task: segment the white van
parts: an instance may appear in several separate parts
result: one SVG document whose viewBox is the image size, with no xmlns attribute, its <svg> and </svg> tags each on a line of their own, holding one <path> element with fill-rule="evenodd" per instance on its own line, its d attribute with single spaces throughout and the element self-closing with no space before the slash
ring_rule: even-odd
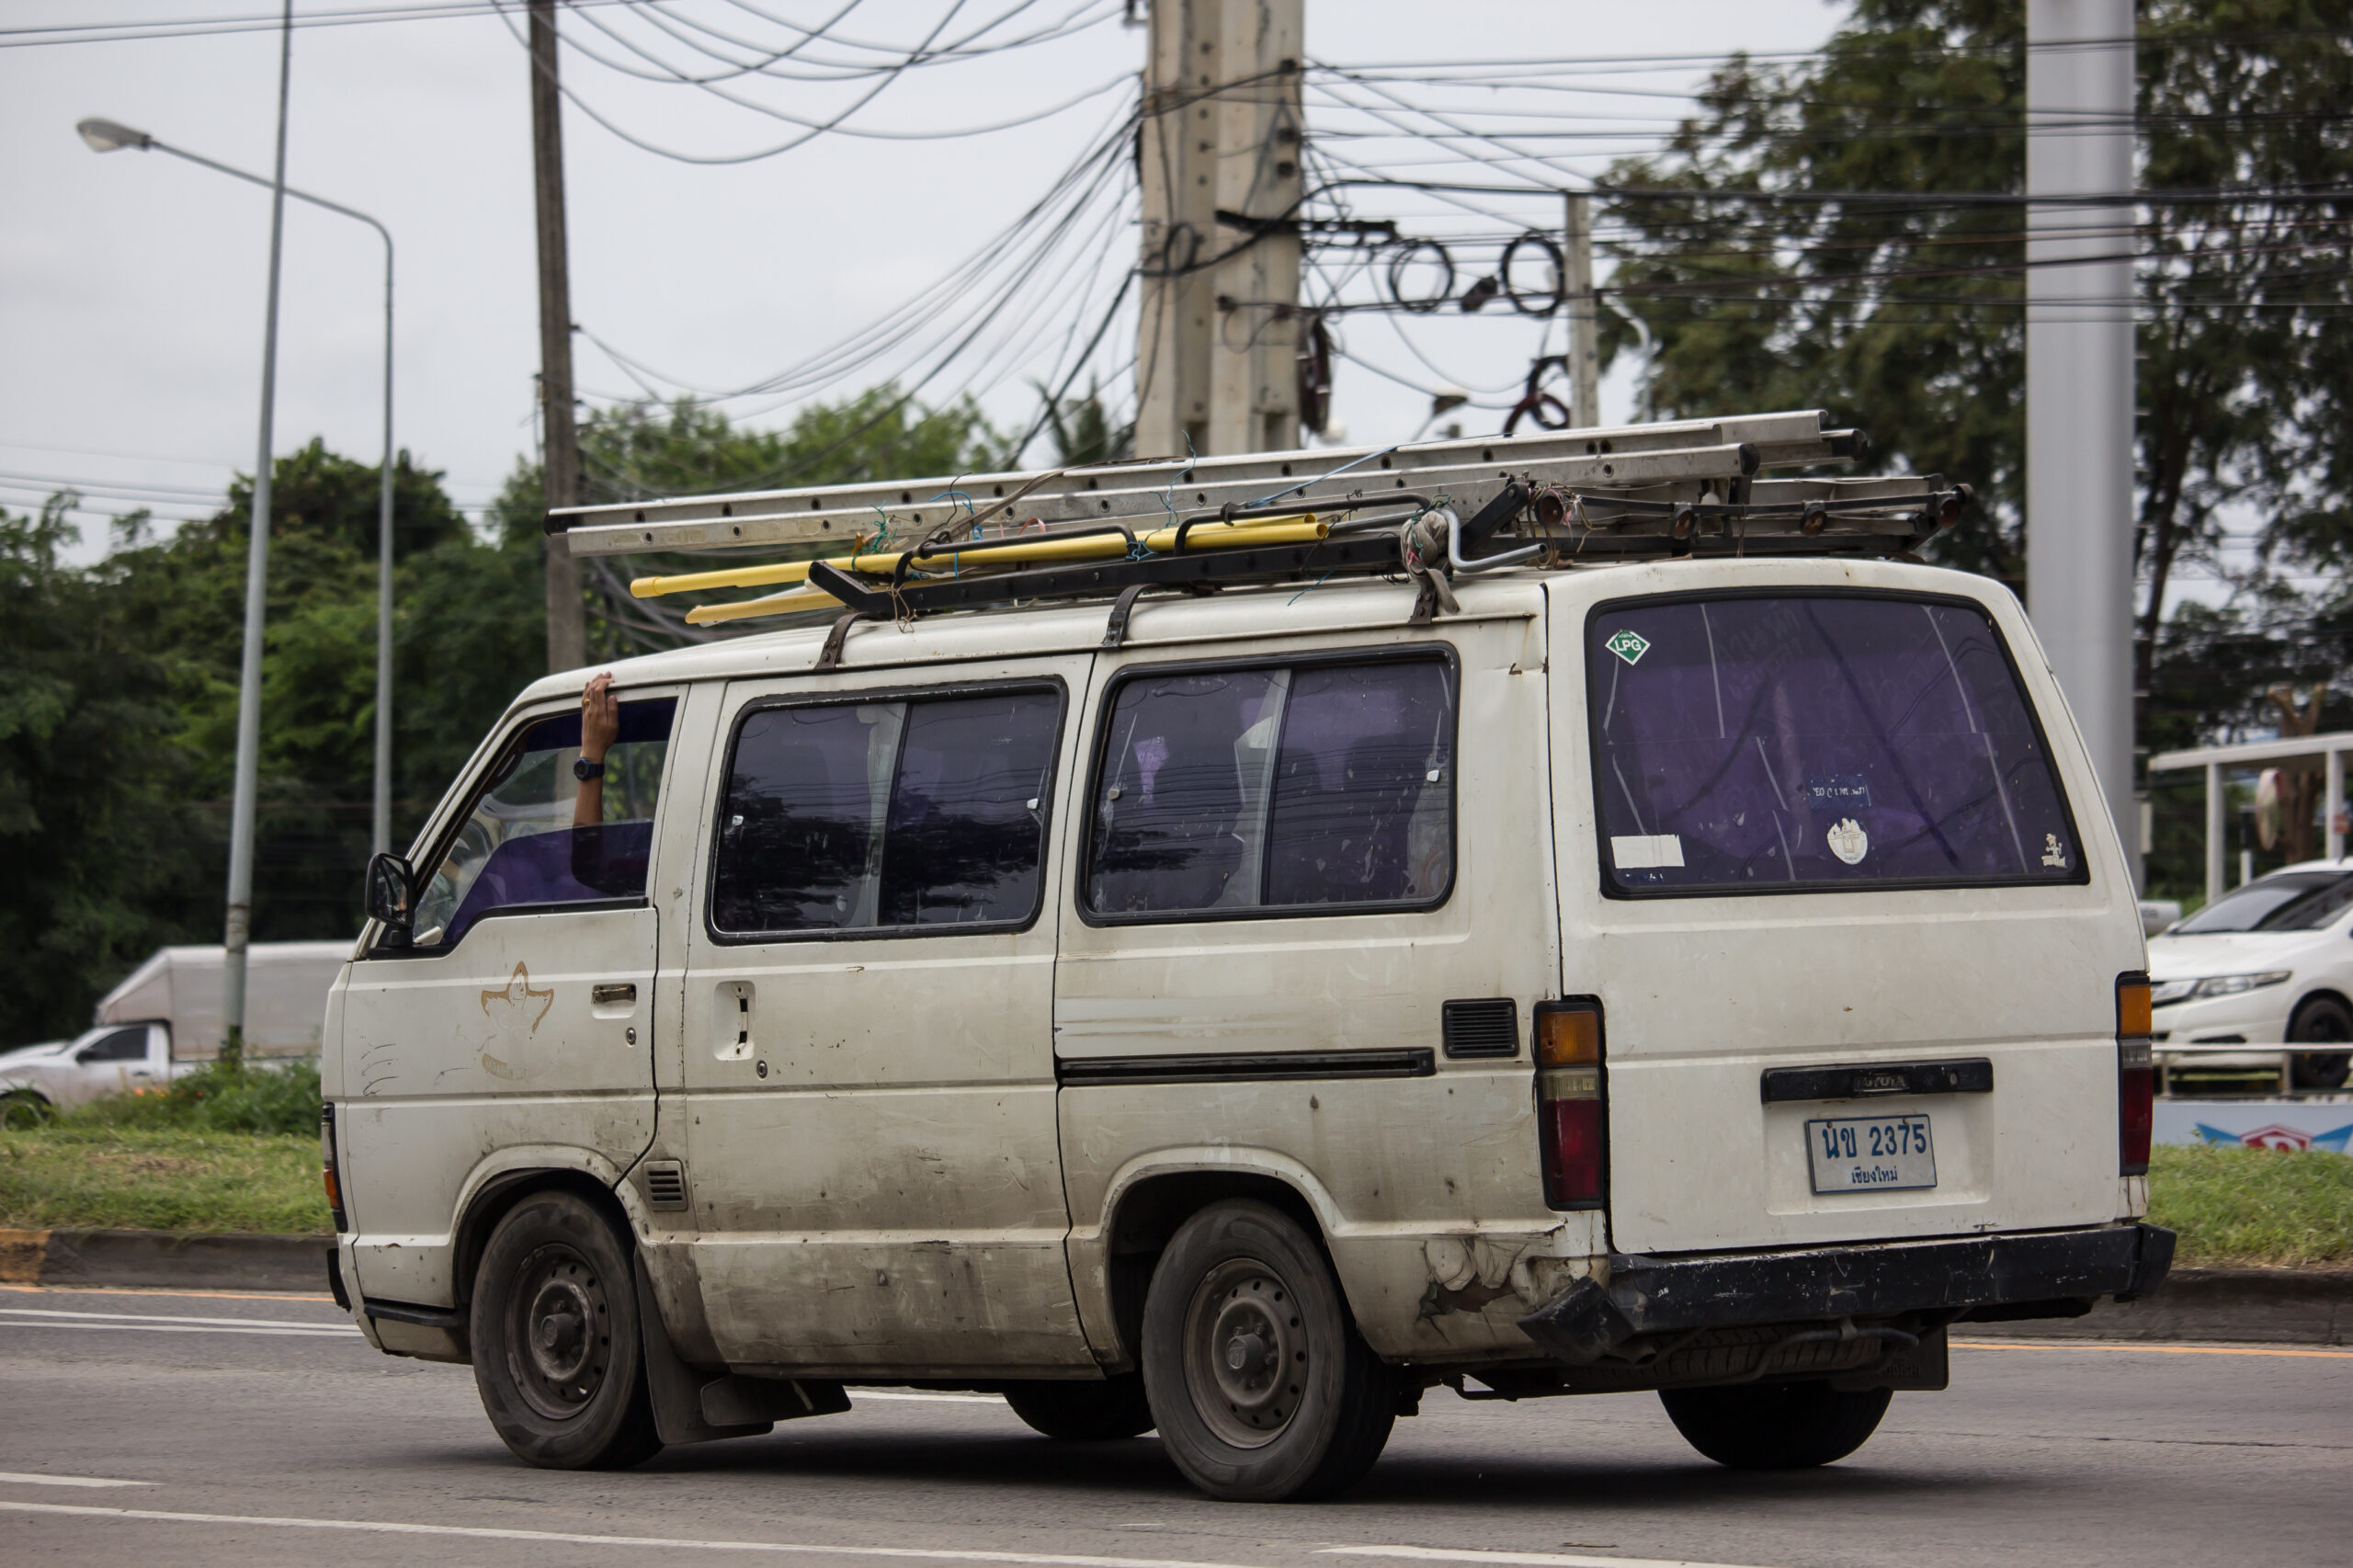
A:
<svg viewBox="0 0 2353 1568">
<path fill-rule="evenodd" d="M 941 522 L 940 481 L 706 499 L 560 517 L 582 553 L 743 539 L 801 544 L 879 506 L 908 544 L 888 554 L 700 574 L 689 586 L 779 585 L 837 619 L 615 664 L 616 712 L 584 722 L 584 671 L 535 682 L 485 741 L 414 848 L 370 867 L 370 927 L 331 1002 L 325 1063 L 338 1294 L 386 1352 L 472 1363 L 493 1424 L 529 1462 L 588 1467 L 847 1407 L 845 1383 L 995 1390 L 1049 1437 L 1110 1439 L 1150 1431 L 1205 1492 L 1240 1500 L 1325 1495 L 1358 1481 L 1427 1387 L 1493 1399 L 1653 1389 L 1700 1451 L 1736 1467 L 1819 1465 L 1863 1443 L 1896 1391 L 1944 1388 L 1950 1323 L 2074 1315 L 2162 1282 L 2173 1237 L 2143 1222 L 2149 1120 L 2148 994 L 2134 890 L 2075 728 L 2019 604 L 1996 582 L 1899 560 L 1967 497 L 1934 480 L 1763 480 L 1759 468 L 1828 462 L 1853 444 L 1810 414 L 1352 453 L 1282 454 L 960 482 L 965 510 Z"/>
</svg>

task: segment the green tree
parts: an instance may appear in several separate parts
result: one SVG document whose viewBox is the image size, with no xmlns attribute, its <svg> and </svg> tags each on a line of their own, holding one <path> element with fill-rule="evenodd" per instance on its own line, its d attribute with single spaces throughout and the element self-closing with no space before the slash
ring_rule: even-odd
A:
<svg viewBox="0 0 2353 1568">
<path fill-rule="evenodd" d="M 137 619 L 97 581 L 61 562 L 74 533 L 64 516 L 73 497 L 61 494 L 30 518 L 0 512 L 0 854 L 10 867 L 9 895 L 0 902 L 0 951 L 7 954 L 0 996 L 0 1048 L 85 1028 L 94 998 L 163 940 L 179 934 L 171 912 L 200 876 L 183 790 L 193 760 L 182 744 L 162 665 Z"/>
</svg>

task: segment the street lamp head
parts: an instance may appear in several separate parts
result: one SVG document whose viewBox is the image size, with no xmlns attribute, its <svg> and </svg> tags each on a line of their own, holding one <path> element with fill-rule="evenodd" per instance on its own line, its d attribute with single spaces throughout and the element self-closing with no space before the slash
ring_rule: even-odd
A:
<svg viewBox="0 0 2353 1568">
<path fill-rule="evenodd" d="M 152 146 L 153 139 L 149 134 L 103 118 L 85 118 L 77 123 L 76 131 L 94 152 L 106 153 L 130 147 L 145 150 Z"/>
</svg>

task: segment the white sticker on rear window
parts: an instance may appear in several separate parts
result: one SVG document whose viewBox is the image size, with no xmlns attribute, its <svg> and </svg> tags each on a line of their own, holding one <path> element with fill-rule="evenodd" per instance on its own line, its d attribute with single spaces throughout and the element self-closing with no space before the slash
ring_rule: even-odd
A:
<svg viewBox="0 0 2353 1568">
<path fill-rule="evenodd" d="M 1869 849 L 1869 837 L 1865 829 L 1851 817 L 1840 821 L 1825 832 L 1825 837 L 1828 846 L 1840 860 L 1848 865 L 1857 865 L 1863 859 Z"/>
<path fill-rule="evenodd" d="M 1681 868 L 1685 865 L 1680 835 L 1614 835 L 1610 838 L 1613 865 L 1620 869 Z"/>
</svg>

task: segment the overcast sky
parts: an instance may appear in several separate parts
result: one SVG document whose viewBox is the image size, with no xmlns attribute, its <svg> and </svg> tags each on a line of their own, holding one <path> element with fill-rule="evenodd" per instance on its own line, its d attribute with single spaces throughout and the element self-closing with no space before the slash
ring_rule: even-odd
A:
<svg viewBox="0 0 2353 1568">
<path fill-rule="evenodd" d="M 73 131 L 80 117 L 103 114 L 214 159 L 267 174 L 270 162 L 278 40 L 266 28 L 211 36 L 0 47 L 0 172 L 9 219 L 0 229 L 0 504 L 20 510 L 62 481 L 85 489 L 85 555 L 104 548 L 107 517 L 148 498 L 165 518 L 209 514 L 232 473 L 254 466 L 268 194 L 156 153 L 92 153 Z M 574 320 L 600 339 L 682 382 L 736 387 L 792 363 L 913 296 L 1031 202 L 1120 109 L 1121 85 L 1038 123 L 994 134 L 912 142 L 827 135 L 766 160 L 702 167 L 642 152 L 571 109 L 565 122 Z M 380 217 L 399 245 L 397 437 L 473 512 L 532 445 L 532 380 L 538 361 L 527 62 L 511 15 L 298 28 L 294 42 L 288 182 Z M 1309 55 L 1338 62 L 1556 59 L 1808 50 L 1828 36 L 1841 9 L 1809 0 L 1680 0 L 1640 6 L 1489 0 L 1308 0 Z M 288 217 L 276 449 L 282 454 L 320 435 L 333 449 L 372 462 L 379 449 L 381 251 L 372 232 L 293 203 Z M 1113 19 L 1058 40 L 906 75 L 848 123 L 890 131 L 989 123 L 1051 106 L 1136 71 L 1143 35 Z M 1540 328 L 1497 315 L 1415 322 L 1410 343 L 1381 317 L 1350 318 L 1349 347 L 1415 385 L 1343 364 L 1335 405 L 1353 441 L 1402 439 L 1425 419 L 1429 384 L 1452 380 L 1487 395 L 1524 375 Z M 568 54 L 566 85 L 638 137 L 706 157 L 771 146 L 793 127 L 688 86 L 643 84 Z M 0 13 L 0 46 L 40 24 L 217 18 L 271 11 L 269 0 L 11 0 Z M 1674 112 L 1699 66 L 1648 70 L 1617 142 L 1586 131 L 1564 162 L 1591 173 Z M 672 0 L 771 38 L 774 17 L 814 25 L 840 9 L 842 0 Z M 858 38 L 910 45 L 943 17 L 945 0 L 870 0 L 853 17 Z M 1037 408 L 1027 362 L 991 364 L 972 385 L 999 423 L 1021 426 Z M 824 116 L 847 102 L 838 86 L 756 81 L 744 94 L 783 112 Z M 577 357 L 584 394 L 624 397 L 634 390 L 623 369 L 585 341 Z M 1442 213 L 1386 190 L 1355 201 L 1369 215 Z M 726 405 L 757 424 L 783 424 L 792 405 L 771 399 Z M 1124 222 L 1100 253 L 1111 281 L 1133 256 Z M 627 45 L 568 15 L 563 26 L 625 61 Z M 1624 417 L 1629 388 L 1622 373 L 1605 391 L 1605 415 Z M 1103 358 L 1125 363 L 1133 328 L 1120 321 Z M 367 0 L 302 0 L 297 14 L 318 17 Z M 1075 0 L 1035 6 L 1038 23 L 1089 9 Z M 608 3 L 598 15 L 616 28 L 654 26 Z M 970 16 L 994 16 L 1010 0 L 972 0 Z M 1536 205 L 1527 222 L 1556 224 L 1557 206 Z M 853 369 L 828 394 L 864 384 Z"/>
</svg>

